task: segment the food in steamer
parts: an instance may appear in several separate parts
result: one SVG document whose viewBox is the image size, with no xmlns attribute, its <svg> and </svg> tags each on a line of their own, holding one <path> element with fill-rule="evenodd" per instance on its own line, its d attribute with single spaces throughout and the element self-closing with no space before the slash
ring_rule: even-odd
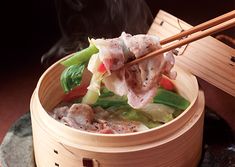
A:
<svg viewBox="0 0 235 167">
<path fill-rule="evenodd" d="M 159 40 L 156 36 L 148 35 L 131 35 L 123 32 L 120 37 L 111 39 L 91 39 L 89 47 L 74 54 L 69 58 L 60 63 L 66 67 L 61 76 L 61 84 L 65 94 L 63 101 L 55 108 L 51 114 L 53 118 L 66 125 L 80 130 L 97 133 L 108 134 L 117 134 L 138 132 L 150 129 L 159 126 L 172 120 L 185 110 L 189 106 L 190 102 L 180 95 L 175 86 L 173 81 L 176 77 L 176 72 L 172 70 L 175 62 L 173 54 L 170 52 L 156 56 L 152 58 L 130 66 L 125 66 L 126 63 L 143 56 L 148 53 L 161 48 Z"/>
</svg>

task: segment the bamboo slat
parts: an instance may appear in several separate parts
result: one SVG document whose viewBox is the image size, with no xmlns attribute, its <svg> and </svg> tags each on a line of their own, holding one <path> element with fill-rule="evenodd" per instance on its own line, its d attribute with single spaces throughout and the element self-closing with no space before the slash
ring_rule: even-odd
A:
<svg viewBox="0 0 235 167">
<path fill-rule="evenodd" d="M 186 46 L 179 48 L 179 52 L 184 54 L 176 56 L 176 64 L 183 68 L 188 70 L 197 76 L 235 97 L 235 63 L 231 61 L 231 57 L 235 55 L 235 49 L 228 46 L 214 38 L 210 36 L 191 43 L 186 47 Z M 171 36 L 176 34 L 183 30 L 187 30 L 192 26 L 170 14 L 162 10 L 160 10 L 157 15 L 154 21 L 149 30 L 148 34 L 158 35 L 160 39 L 164 39 Z"/>
</svg>

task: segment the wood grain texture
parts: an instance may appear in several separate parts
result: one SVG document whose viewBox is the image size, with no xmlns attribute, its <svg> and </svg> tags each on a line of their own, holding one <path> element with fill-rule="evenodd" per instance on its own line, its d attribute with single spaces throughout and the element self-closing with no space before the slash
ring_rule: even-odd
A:
<svg viewBox="0 0 235 167">
<path fill-rule="evenodd" d="M 235 63 L 230 60 L 231 56 L 235 56 L 235 49 L 232 48 L 226 45 L 212 37 L 209 36 L 189 44 L 185 49 L 185 46 L 179 49 L 180 51 L 184 50 L 183 54 L 179 56 L 176 56 L 176 64 L 185 69 L 190 71 L 190 72 L 222 90 L 228 93 L 233 96 L 235 96 Z M 149 30 L 148 34 L 152 34 L 156 35 L 160 37 L 160 39 L 164 39 L 171 36 L 176 34 L 183 30 L 187 30 L 192 26 L 177 18 L 164 11 L 160 10 L 155 19 L 152 25 Z"/>
</svg>

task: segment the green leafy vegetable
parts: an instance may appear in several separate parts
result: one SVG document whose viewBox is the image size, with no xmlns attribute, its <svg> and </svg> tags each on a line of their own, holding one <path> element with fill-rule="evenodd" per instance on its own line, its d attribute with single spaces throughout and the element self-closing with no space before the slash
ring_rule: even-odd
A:
<svg viewBox="0 0 235 167">
<path fill-rule="evenodd" d="M 73 65 L 66 68 L 62 73 L 60 79 L 61 85 L 63 89 L 66 93 L 70 91 L 77 86 L 79 86 L 81 82 L 82 78 L 82 75 L 85 68 L 85 65 L 83 64 L 81 65 Z"/>
<path fill-rule="evenodd" d="M 115 107 L 121 108 L 125 107 L 123 108 L 129 107 L 127 108 L 131 107 L 127 104 L 127 99 L 124 95 L 123 97 L 121 96 L 116 95 L 112 92 L 110 91 L 105 87 L 101 87 L 101 92 L 99 93 L 101 93 L 97 101 L 92 105 L 95 107 L 99 106 L 105 109 L 109 108 L 110 107 L 117 108 Z"/>
<path fill-rule="evenodd" d="M 122 112 L 121 116 L 125 119 L 129 120 L 142 122 L 143 124 L 149 128 L 153 128 L 158 126 L 162 124 L 159 122 L 155 122 L 148 118 L 143 112 L 131 109 L 123 112 Z"/>
<path fill-rule="evenodd" d="M 163 104 L 155 103 L 149 103 L 151 104 L 147 104 L 145 107 L 141 108 L 141 111 L 145 112 L 151 119 L 151 120 L 166 123 L 172 120 L 173 120 L 173 114 L 175 111 L 175 109 L 169 106 Z"/>
<path fill-rule="evenodd" d="M 154 98 L 153 102 L 155 103 L 159 103 L 167 105 L 177 109 L 184 110 L 190 105 L 190 102 L 183 97 L 171 91 L 166 90 L 161 88 L 159 88 L 157 92 L 157 94 Z"/>
<path fill-rule="evenodd" d="M 69 58 L 62 62 L 60 63 L 63 65 L 67 67 L 71 66 L 72 65 L 76 65 L 76 64 L 78 65 L 88 62 L 90 58 L 93 54 L 98 53 L 99 50 L 95 47 L 96 46 L 92 44 L 91 43 L 89 47 L 75 53 Z"/>
<path fill-rule="evenodd" d="M 104 98 L 100 98 L 95 102 L 97 103 L 93 104 L 93 107 L 95 107 L 99 106 L 105 109 L 110 107 L 114 107 L 119 106 L 127 105 L 127 101 L 125 101 L 121 99 L 110 99 Z"/>
<path fill-rule="evenodd" d="M 60 79 L 61 84 L 63 89 L 66 93 L 70 91 L 75 88 L 75 87 L 80 85 L 82 79 L 82 75 L 85 68 L 85 65 L 89 60 L 92 55 L 98 52 L 98 49 L 93 44 L 89 44 L 91 45 L 87 48 L 75 53 L 69 58 L 62 62 L 60 63 L 63 65 L 66 67 L 67 67 L 62 73 Z"/>
<path fill-rule="evenodd" d="M 178 117 L 183 111 L 178 109 L 176 109 L 173 114 L 172 114 L 174 118 Z"/>
<path fill-rule="evenodd" d="M 101 98 L 113 96 L 116 95 L 114 93 L 110 91 L 105 87 L 101 87 L 100 93 L 101 93 L 99 97 Z"/>
</svg>

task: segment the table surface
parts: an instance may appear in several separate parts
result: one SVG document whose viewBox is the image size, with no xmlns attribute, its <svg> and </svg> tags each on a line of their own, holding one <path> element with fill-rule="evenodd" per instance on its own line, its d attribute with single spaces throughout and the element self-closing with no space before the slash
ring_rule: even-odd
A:
<svg viewBox="0 0 235 167">
<path fill-rule="evenodd" d="M 232 134 L 231 130 L 225 122 L 212 112 L 207 109 L 206 111 L 205 118 L 204 134 L 203 143 L 203 152 L 202 156 L 201 161 L 198 167 L 235 167 L 235 141 Z M 32 134 L 31 121 L 29 111 L 17 121 L 8 132 L 4 139 L 2 144 L 0 148 L 0 160 L 2 163 L 3 167 L 13 167 L 17 162 L 17 167 L 35 167 L 34 154 L 33 156 Z"/>
<path fill-rule="evenodd" d="M 4 82 L 0 82 L 0 124 L 1 122 L 0 131 L 0 142 L 1 144 L 3 138 L 8 130 L 12 125 L 14 122 L 18 120 L 20 116 L 24 115 L 29 109 L 30 99 L 34 89 L 35 89 L 38 80 L 43 70 L 41 64 L 40 66 L 40 61 L 36 62 L 38 63 L 32 62 L 32 65 L 25 65 L 25 67 L 17 70 L 8 70 L 7 72 L 1 71 L 0 74 L 1 77 L 4 78 Z"/>
</svg>

